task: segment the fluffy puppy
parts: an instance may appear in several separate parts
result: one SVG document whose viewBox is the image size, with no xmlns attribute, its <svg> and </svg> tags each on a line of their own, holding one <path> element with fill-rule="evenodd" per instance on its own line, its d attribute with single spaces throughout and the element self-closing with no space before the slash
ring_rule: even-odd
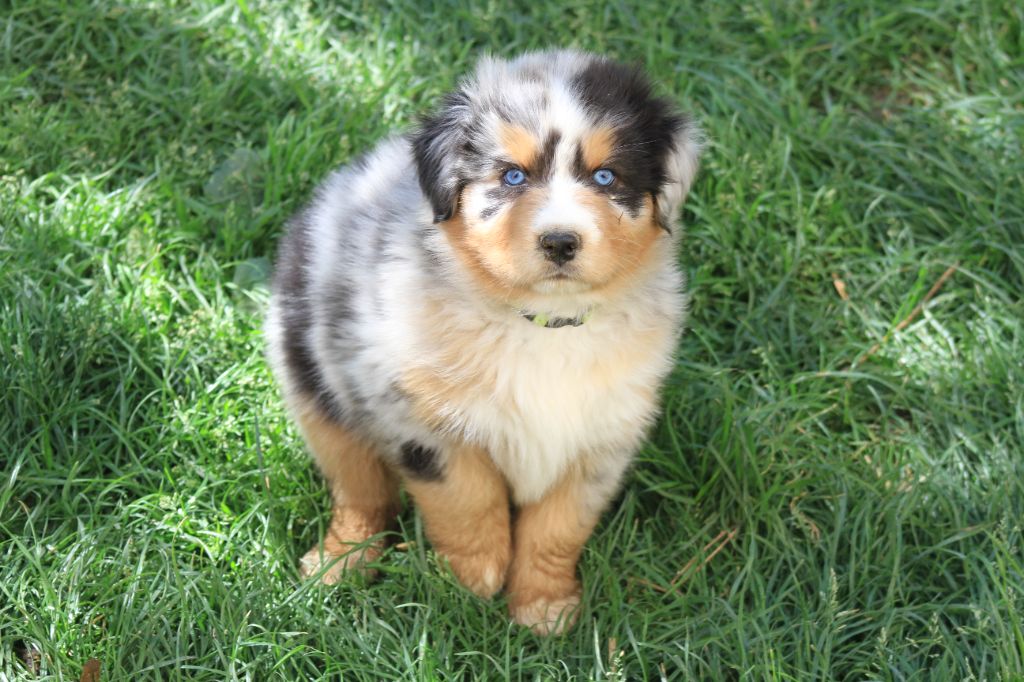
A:
<svg viewBox="0 0 1024 682">
<path fill-rule="evenodd" d="M 378 555 L 380 547 L 369 539 L 387 529 L 398 511 L 400 482 L 419 507 L 429 539 L 464 586 L 486 598 L 505 587 L 512 618 L 540 633 L 560 632 L 573 623 L 581 594 L 575 573 L 579 554 L 658 410 L 658 386 L 671 367 L 686 303 L 677 257 L 678 213 L 696 171 L 699 152 L 695 126 L 668 101 L 654 96 L 642 72 L 590 54 L 558 51 L 527 54 L 511 61 L 486 57 L 416 132 L 387 139 L 368 155 L 328 177 L 307 209 L 294 218 L 281 242 L 266 332 L 270 359 L 286 400 L 332 492 L 334 514 L 326 537 L 302 559 L 302 571 L 330 582 Z"/>
</svg>

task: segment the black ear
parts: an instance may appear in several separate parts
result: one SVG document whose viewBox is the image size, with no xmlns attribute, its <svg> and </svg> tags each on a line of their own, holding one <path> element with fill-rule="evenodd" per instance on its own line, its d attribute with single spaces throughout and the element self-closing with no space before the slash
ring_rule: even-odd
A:
<svg viewBox="0 0 1024 682">
<path fill-rule="evenodd" d="M 413 150 L 420 186 L 430 202 L 433 210 L 435 223 L 447 220 L 455 213 L 461 184 L 459 176 L 459 153 L 464 142 L 466 125 L 469 118 L 469 98 L 462 92 L 457 91 L 444 97 L 441 111 L 435 115 L 424 119 L 419 130 L 412 137 Z"/>
</svg>

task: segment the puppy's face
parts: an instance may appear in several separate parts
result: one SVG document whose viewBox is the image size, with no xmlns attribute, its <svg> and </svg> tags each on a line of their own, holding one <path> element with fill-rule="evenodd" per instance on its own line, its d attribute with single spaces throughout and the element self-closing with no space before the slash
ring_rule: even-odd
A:
<svg viewBox="0 0 1024 682">
<path fill-rule="evenodd" d="M 667 101 L 651 96 L 649 83 L 639 71 L 586 54 L 558 52 L 528 55 L 513 62 L 485 60 L 459 90 L 448 97 L 440 114 L 427 122 L 413 142 L 421 184 L 462 264 L 485 288 L 506 299 L 569 295 L 606 288 L 634 276 L 672 246 L 673 222 L 696 169 L 698 150 L 693 127 Z"/>
</svg>

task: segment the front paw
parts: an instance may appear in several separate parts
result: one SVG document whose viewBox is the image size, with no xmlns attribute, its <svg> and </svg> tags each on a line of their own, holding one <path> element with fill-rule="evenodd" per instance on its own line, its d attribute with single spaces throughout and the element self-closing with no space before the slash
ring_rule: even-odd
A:
<svg viewBox="0 0 1024 682">
<path fill-rule="evenodd" d="M 509 604 L 510 614 L 515 622 L 529 628 L 536 634 L 544 636 L 561 634 L 569 630 L 575 623 L 578 617 L 580 608 L 580 592 L 578 584 L 573 583 L 571 589 L 544 593 L 533 592 L 529 594 L 521 592 L 514 592 L 510 595 Z"/>
<path fill-rule="evenodd" d="M 499 547 L 474 553 L 460 552 L 442 552 L 459 582 L 473 593 L 482 598 L 488 599 L 494 596 L 504 585 L 511 558 L 510 547 Z"/>
<path fill-rule="evenodd" d="M 367 564 L 378 559 L 381 553 L 380 547 L 376 545 L 332 543 L 328 546 L 314 545 L 300 560 L 299 567 L 300 575 L 305 578 L 319 577 L 320 581 L 327 585 L 333 585 L 340 581 L 346 574 L 357 573 L 370 578 L 376 576 L 376 571 L 367 567 Z"/>
</svg>

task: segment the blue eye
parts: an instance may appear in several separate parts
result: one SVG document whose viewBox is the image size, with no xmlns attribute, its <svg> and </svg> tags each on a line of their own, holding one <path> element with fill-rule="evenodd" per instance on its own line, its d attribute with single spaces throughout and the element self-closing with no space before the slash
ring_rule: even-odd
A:
<svg viewBox="0 0 1024 682">
<path fill-rule="evenodd" d="M 517 186 L 522 184 L 526 178 L 525 174 L 522 170 L 514 168 L 506 171 L 502 177 L 504 183 L 510 186 Z"/>
<path fill-rule="evenodd" d="M 608 186 L 615 180 L 615 176 L 614 172 L 608 169 L 599 169 L 593 173 L 593 178 L 599 185 Z"/>
</svg>

